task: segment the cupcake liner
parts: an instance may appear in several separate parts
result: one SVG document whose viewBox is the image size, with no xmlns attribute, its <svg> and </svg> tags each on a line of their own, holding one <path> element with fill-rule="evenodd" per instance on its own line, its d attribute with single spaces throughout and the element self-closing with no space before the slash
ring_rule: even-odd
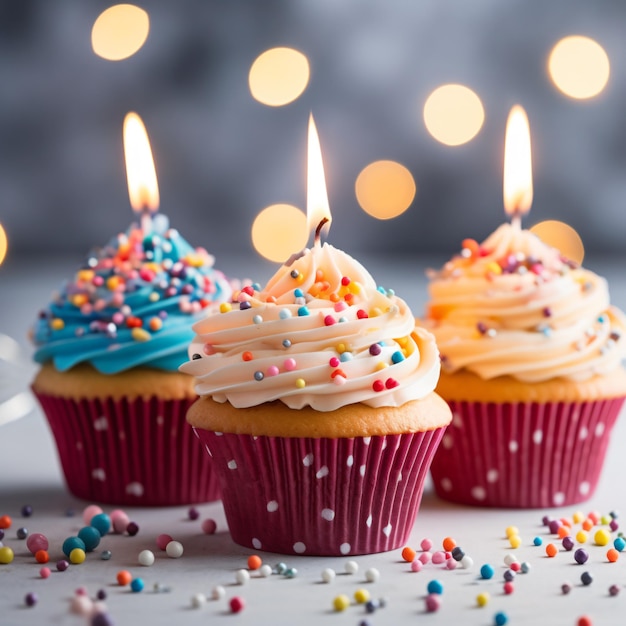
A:
<svg viewBox="0 0 626 626">
<path fill-rule="evenodd" d="M 169 506 L 213 501 L 219 499 L 219 487 L 210 459 L 203 450 L 192 429 L 186 422 L 186 412 L 193 401 L 185 400 L 161 400 L 155 397 L 147 399 L 117 400 L 111 398 L 73 400 L 35 393 L 45 413 L 56 442 L 58 452 L 68 488 L 76 496 L 86 500 L 117 505 L 142 506 Z"/>
<path fill-rule="evenodd" d="M 590 499 L 596 489 L 613 426 L 624 402 L 623 398 L 587 402 L 565 403 L 507 403 L 449 402 L 454 417 L 433 460 L 431 471 L 436 492 L 443 499 L 459 503 L 485 507 L 536 508 L 570 505 Z"/>
<path fill-rule="evenodd" d="M 380 552 L 398 548 L 407 540 L 417 513 L 430 463 L 446 427 L 431 431 L 409 434 L 351 438 L 290 438 L 226 434 L 197 429 L 198 435 L 213 458 L 214 467 L 219 476 L 224 508 L 232 538 L 238 544 L 259 550 L 289 554 L 318 555 L 353 555 Z"/>
</svg>

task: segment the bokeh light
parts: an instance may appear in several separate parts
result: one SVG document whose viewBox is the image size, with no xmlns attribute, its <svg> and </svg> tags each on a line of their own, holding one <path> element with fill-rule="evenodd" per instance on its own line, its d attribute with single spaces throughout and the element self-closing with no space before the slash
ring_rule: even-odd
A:
<svg viewBox="0 0 626 626">
<path fill-rule="evenodd" d="M 570 226 L 563 222 L 555 220 L 547 220 L 534 225 L 530 230 L 547 244 L 556 248 L 567 258 L 579 264 L 582 263 L 584 256 L 584 247 L 581 239 L 577 232 Z"/>
<path fill-rule="evenodd" d="M 359 204 L 364 211 L 375 218 L 383 220 L 394 218 L 406 211 L 414 200 L 416 193 L 416 185 L 413 177 L 407 168 L 397 162 L 388 160 L 380 160 L 370 164 L 363 169 L 358 176 L 355 185 L 355 192 Z"/>
<path fill-rule="evenodd" d="M 587 37 L 575 35 L 563 38 L 555 45 L 550 53 L 548 63 L 548 72 L 556 87 L 567 96 L 577 99 L 584 99 L 591 98 L 599 94 L 605 87 L 608 81 L 610 73 L 610 65 L 608 56 L 602 46 L 592 39 Z"/>
<path fill-rule="evenodd" d="M 277 47 L 266 51 L 257 57 L 250 68 L 249 77 L 249 86 L 252 96 L 261 103 L 270 106 L 282 106 L 290 103 L 297 99 L 304 91 L 308 84 L 310 76 L 310 69 L 307 57 L 302 53 L 294 49 L 283 47 Z"/>
<path fill-rule="evenodd" d="M 116 61 L 128 58 L 137 52 L 143 45 L 148 37 L 150 26 L 148 13 L 137 6 L 129 4 L 118 4 L 107 9 L 99 15 L 94 23 L 91 34 L 92 46 L 95 53 L 106 60 Z"/>
<path fill-rule="evenodd" d="M 8 246 L 8 242 L 7 238 L 6 233 L 1 223 L 0 224 L 0 266 L 4 260 L 6 256 Z"/>
<path fill-rule="evenodd" d="M 306 246 L 309 234 L 307 230 L 307 219 L 305 213 L 293 205 L 285 204 L 275 204 L 263 209 L 254 220 L 251 233 L 253 246 L 260 255 L 271 261 L 283 263 L 293 254 L 298 252 Z"/>
<path fill-rule="evenodd" d="M 424 120 L 427 130 L 437 141 L 450 146 L 457 146 L 466 143 L 475 137 L 482 127 L 485 117 L 484 109 L 481 100 L 475 92 L 466 86 L 458 84 L 447 84 L 439 87 L 430 94 L 425 103 L 423 113 Z"/>
</svg>

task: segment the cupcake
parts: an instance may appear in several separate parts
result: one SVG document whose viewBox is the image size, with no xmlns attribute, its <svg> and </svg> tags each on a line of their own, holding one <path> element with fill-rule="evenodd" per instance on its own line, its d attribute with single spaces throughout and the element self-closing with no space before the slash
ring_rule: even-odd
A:
<svg viewBox="0 0 626 626">
<path fill-rule="evenodd" d="M 196 334 L 182 371 L 195 377 L 198 396 L 187 417 L 212 457 L 220 482 L 224 508 L 233 541 L 247 547 L 288 554 L 323 555 L 356 555 L 396 549 L 405 542 L 414 524 L 431 458 L 452 415 L 446 404 L 434 391 L 440 368 L 438 352 L 432 335 L 418 327 L 405 301 L 377 285 L 363 266 L 342 251 L 319 242 L 282 266 L 264 289 L 243 288 L 235 306 L 223 305 L 193 326 Z"/>
<path fill-rule="evenodd" d="M 431 466 L 436 491 L 442 498 L 460 503 L 481 506 L 526 508 L 570 505 L 591 498 L 597 485 L 612 429 L 626 395 L 626 373 L 621 363 L 626 352 L 624 337 L 626 317 L 610 303 L 606 280 L 563 257 L 561 253 L 519 226 L 504 224 L 481 244 L 465 239 L 461 253 L 430 276 L 429 299 L 424 324 L 435 336 L 441 353 L 442 371 L 437 390 L 450 405 L 454 417 Z"/>
<path fill-rule="evenodd" d="M 36 348 L 34 359 L 42 365 L 32 385 L 52 429 L 68 488 L 77 497 L 109 504 L 159 506 L 211 501 L 219 498 L 217 480 L 185 419 L 187 409 L 196 398 L 192 378 L 177 370 L 187 357 L 187 348 L 194 335 L 191 327 L 210 302 L 229 300 L 233 290 L 223 274 L 213 268 L 214 259 L 202 248 L 193 248 L 169 225 L 165 216 L 157 215 L 147 235 L 137 224 L 112 239 L 105 247 L 93 250 L 80 268 L 40 314 L 31 334 Z"/>
</svg>

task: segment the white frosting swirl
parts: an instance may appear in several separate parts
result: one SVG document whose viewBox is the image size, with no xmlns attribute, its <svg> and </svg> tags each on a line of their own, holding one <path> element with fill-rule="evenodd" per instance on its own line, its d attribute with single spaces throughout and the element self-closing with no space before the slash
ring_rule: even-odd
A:
<svg viewBox="0 0 626 626">
<path fill-rule="evenodd" d="M 196 391 L 201 396 L 210 396 L 218 402 L 229 401 L 234 407 L 249 407 L 279 399 L 294 410 L 309 405 L 316 410 L 331 411 L 348 404 L 363 403 L 373 407 L 396 406 L 424 397 L 433 391 L 438 380 L 440 368 L 437 348 L 431 334 L 415 327 L 414 317 L 406 303 L 392 293 L 378 287 L 366 269 L 351 257 L 327 244 L 316 245 L 289 264 L 284 265 L 260 292 L 244 289 L 237 298 L 244 303 L 226 312 L 218 312 L 214 306 L 209 316 L 193 326 L 197 335 L 189 349 L 191 360 L 180 369 L 196 377 Z"/>
<path fill-rule="evenodd" d="M 626 316 L 610 304 L 607 283 L 603 278 L 564 259 L 556 249 L 548 246 L 530 232 L 506 224 L 498 228 L 481 246 L 470 241 L 461 253 L 432 276 L 426 326 L 435 334 L 446 372 L 467 369 L 485 379 L 507 374 L 528 383 L 562 377 L 577 381 L 608 373 L 619 366 L 626 353 L 623 335 L 626 330 Z"/>
</svg>

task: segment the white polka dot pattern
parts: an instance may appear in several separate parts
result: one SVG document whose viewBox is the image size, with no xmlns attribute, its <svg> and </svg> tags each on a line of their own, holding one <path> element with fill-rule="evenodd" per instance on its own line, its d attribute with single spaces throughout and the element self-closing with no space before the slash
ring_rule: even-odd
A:
<svg viewBox="0 0 626 626">
<path fill-rule="evenodd" d="M 267 503 L 267 507 L 266 507 L 268 512 L 273 512 L 277 511 L 279 506 L 277 501 L 273 500 L 272 500 Z"/>
</svg>

